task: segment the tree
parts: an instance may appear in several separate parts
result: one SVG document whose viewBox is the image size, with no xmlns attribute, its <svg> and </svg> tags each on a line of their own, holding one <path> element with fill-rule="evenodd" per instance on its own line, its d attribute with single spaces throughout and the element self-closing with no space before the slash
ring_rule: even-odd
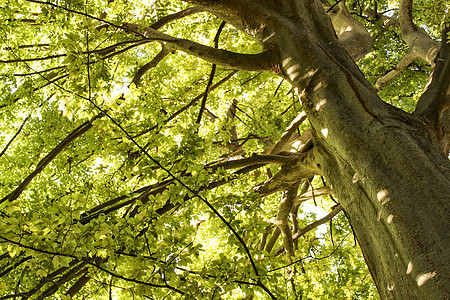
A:
<svg viewBox="0 0 450 300">
<path fill-rule="evenodd" d="M 296 0 L 136 1 L 75 1 L 3 0 L 1 6 L 2 145 L 1 162 L 0 299 L 88 298 L 211 299 L 283 299 L 370 298 L 375 291 L 352 240 L 357 240 L 381 299 L 448 299 L 450 292 L 448 223 L 450 186 L 449 141 L 449 81 L 448 4 L 443 0 L 414 2 L 410 0 L 361 2 Z M 322 218 L 308 212 L 307 200 L 330 210 Z M 329 221 L 329 231 L 320 233 L 316 227 Z"/>
</svg>

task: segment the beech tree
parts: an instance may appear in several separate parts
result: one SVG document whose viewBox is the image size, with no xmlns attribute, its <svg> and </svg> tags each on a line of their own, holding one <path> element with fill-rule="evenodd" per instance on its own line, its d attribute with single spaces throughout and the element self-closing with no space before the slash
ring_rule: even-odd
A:
<svg viewBox="0 0 450 300">
<path fill-rule="evenodd" d="M 449 4 L 444 0 L 357 1 L 299 0 L 200 0 L 196 1 L 68 0 L 62 1 L 0 0 L 1 27 L 0 166 L 0 299 L 370 299 L 448 299 L 450 292 L 449 260 L 450 132 Z"/>
</svg>

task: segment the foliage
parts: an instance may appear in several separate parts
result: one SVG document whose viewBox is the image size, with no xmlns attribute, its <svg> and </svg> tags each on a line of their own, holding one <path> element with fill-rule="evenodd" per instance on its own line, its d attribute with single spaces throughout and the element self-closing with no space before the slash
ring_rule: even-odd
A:
<svg viewBox="0 0 450 300">
<path fill-rule="evenodd" d="M 212 165 L 230 158 L 230 144 L 240 144 L 240 150 L 248 157 L 274 144 L 301 109 L 288 84 L 272 74 L 232 70 L 218 65 L 213 83 L 224 82 L 208 94 L 205 113 L 200 124 L 196 123 L 201 100 L 211 72 L 211 64 L 184 53 L 171 51 L 137 82 L 132 82 L 135 74 L 163 50 L 163 45 L 141 38 L 142 27 L 136 26 L 133 32 L 105 24 L 100 18 L 117 25 L 128 23 L 147 26 L 166 16 L 190 7 L 181 1 L 72 0 L 58 1 L 56 5 L 36 1 L 2 0 L 0 4 L 1 75 L 0 122 L 2 130 L 0 164 L 1 208 L 0 225 L 0 300 L 17 295 L 39 299 L 46 297 L 68 299 L 83 278 L 89 278 L 72 299 L 252 299 L 267 299 L 263 285 L 280 299 L 366 299 L 378 297 L 345 215 L 341 212 L 332 221 L 307 233 L 298 240 L 292 264 L 285 255 L 258 249 L 262 236 L 271 225 L 270 221 L 277 213 L 281 192 L 262 198 L 250 188 L 267 179 L 266 172 L 277 172 L 277 167 L 266 167 L 241 173 L 225 168 L 212 169 Z M 395 65 L 407 49 L 396 28 L 385 28 L 376 20 L 362 19 L 374 38 L 374 50 L 358 64 L 372 83 Z M 379 93 L 386 100 L 408 111 L 412 110 L 430 72 L 430 67 L 418 61 Z M 194 40 L 211 47 L 221 20 L 205 12 L 199 12 L 166 24 L 161 31 L 172 36 Z M 259 53 L 261 47 L 248 36 L 226 24 L 220 36 L 219 48 L 248 53 Z M 303 227 L 323 217 L 335 204 L 329 196 L 318 196 L 299 207 L 299 226 Z M 446 1 L 421 1 L 417 19 L 433 24 L 425 29 L 436 36 L 447 16 L 433 13 Z M 34 170 L 38 170 L 18 197 L 11 202 L 7 199 Z M 236 231 L 250 250 L 260 276 L 256 277 L 243 244 L 226 224 Z M 392 9 L 392 2 L 377 1 L 379 11 Z M 70 138 L 79 128 L 87 129 L 60 148 L 61 142 Z M 326 182 L 317 177 L 312 183 L 315 190 L 323 187 Z M 235 116 L 230 117 L 229 110 L 236 99 L 238 104 Z M 45 161 L 56 148 L 57 155 L 48 162 Z M 357 13 L 356 2 L 347 4 Z M 280 238 L 273 249 L 280 247 L 284 241 Z M 214 212 L 196 193 L 214 207 Z M 305 123 L 299 130 L 300 134 L 308 128 Z"/>
</svg>

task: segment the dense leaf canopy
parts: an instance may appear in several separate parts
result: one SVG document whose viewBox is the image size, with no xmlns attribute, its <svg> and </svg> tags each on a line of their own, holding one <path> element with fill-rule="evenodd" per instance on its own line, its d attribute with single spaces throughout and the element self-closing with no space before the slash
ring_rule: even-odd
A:
<svg viewBox="0 0 450 300">
<path fill-rule="evenodd" d="M 262 46 L 249 36 L 202 9 L 180 1 L 85 0 L 44 1 L 0 0 L 0 126 L 0 299 L 146 299 L 376 299 L 378 295 L 346 217 L 325 178 L 316 176 L 302 182 L 286 223 L 279 220 L 287 192 L 265 193 L 257 189 L 282 167 L 291 150 L 301 151 L 310 137 L 309 124 L 303 117 L 301 105 L 288 83 L 273 73 L 241 70 L 209 63 L 178 41 L 193 41 L 208 46 L 238 53 L 259 54 Z M 357 63 L 372 85 L 394 69 L 410 48 L 403 39 L 398 22 L 398 1 L 346 1 L 352 17 L 366 27 L 373 39 L 373 48 Z M 431 63 L 419 59 L 407 64 L 400 74 L 378 86 L 381 99 L 411 113 L 430 76 Z M 438 42 L 449 7 L 445 0 L 421 0 L 414 4 L 413 17 L 416 24 Z M 293 135 L 301 137 L 277 153 L 270 151 L 297 116 Z M 289 249 L 283 226 L 289 226 L 294 236 L 293 251 Z M 153 30 L 169 35 L 157 38 L 146 35 Z"/>
</svg>

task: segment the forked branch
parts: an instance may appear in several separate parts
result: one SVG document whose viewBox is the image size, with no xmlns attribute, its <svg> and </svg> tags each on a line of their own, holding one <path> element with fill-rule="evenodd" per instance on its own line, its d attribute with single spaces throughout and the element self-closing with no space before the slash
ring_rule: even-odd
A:
<svg viewBox="0 0 450 300">
<path fill-rule="evenodd" d="M 282 235 L 283 240 L 283 244 L 288 256 L 288 260 L 292 261 L 292 257 L 294 256 L 294 245 L 292 236 L 292 232 L 289 226 L 288 219 L 291 211 L 294 205 L 294 201 L 297 195 L 299 184 L 300 183 L 296 183 L 283 192 L 283 194 L 279 206 L 276 218 L 275 219 L 275 223 L 280 230 Z"/>
<path fill-rule="evenodd" d="M 280 191 L 286 190 L 294 184 L 303 181 L 301 180 L 321 173 L 321 170 L 317 167 L 312 149 L 305 149 L 305 153 L 299 153 L 292 156 L 287 156 L 291 159 L 290 163 L 284 164 L 282 165 L 281 170 L 263 183 L 255 187 L 254 190 L 262 196 L 265 196 Z"/>
<path fill-rule="evenodd" d="M 425 60 L 433 66 L 435 58 L 439 50 L 439 43 L 435 41 L 421 28 L 417 27 L 414 23 L 412 16 L 413 0 L 401 0 L 399 10 L 399 21 L 402 39 L 408 44 L 409 48 L 408 52 L 405 57 L 401 59 L 394 69 L 378 79 L 374 87 L 378 90 L 386 83 L 406 69 L 410 63 L 417 59 Z"/>
<path fill-rule="evenodd" d="M 341 205 L 337 205 L 330 213 L 321 219 L 309 224 L 296 233 L 291 237 L 294 242 L 299 238 L 308 232 L 325 223 L 329 221 L 336 215 L 343 210 L 343 209 Z M 276 255 L 279 255 L 284 250 L 284 246 L 280 246 L 275 252 Z"/>
</svg>

